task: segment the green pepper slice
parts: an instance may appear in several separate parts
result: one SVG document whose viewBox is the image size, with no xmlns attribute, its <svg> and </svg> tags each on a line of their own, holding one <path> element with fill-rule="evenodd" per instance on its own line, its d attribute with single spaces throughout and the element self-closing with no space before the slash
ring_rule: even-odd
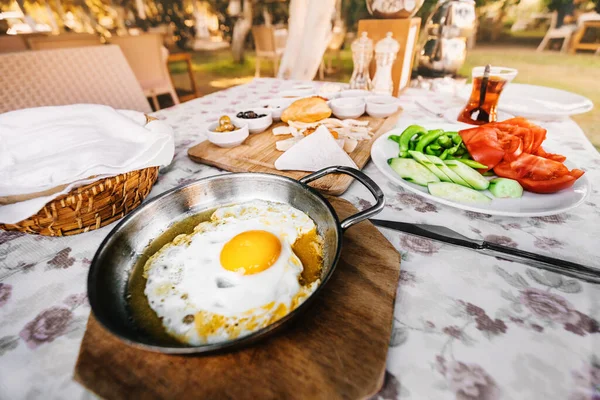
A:
<svg viewBox="0 0 600 400">
<path fill-rule="evenodd" d="M 449 155 L 452 155 L 456 153 L 460 147 L 460 144 L 458 144 L 452 147 L 447 149 Z"/>
<path fill-rule="evenodd" d="M 435 150 L 430 147 L 432 146 L 427 146 L 425 149 L 425 153 L 429 155 L 436 155 L 436 156 L 440 154 L 438 150 L 437 153 Z"/>
<path fill-rule="evenodd" d="M 445 148 L 451 148 L 453 145 L 453 141 L 450 137 L 446 135 L 443 135 L 438 138 L 436 143 L 442 147 Z"/>
<path fill-rule="evenodd" d="M 393 141 L 399 143 L 400 139 L 400 136 L 398 135 L 390 135 L 388 138 L 388 139 Z"/>
<path fill-rule="evenodd" d="M 411 125 L 405 129 L 402 133 L 398 142 L 399 144 L 401 154 L 408 151 L 410 148 L 410 140 L 416 135 L 424 135 L 427 131 L 422 126 L 416 125 Z"/>
<path fill-rule="evenodd" d="M 486 169 L 489 168 L 485 165 L 473 160 L 461 159 L 459 161 L 470 167 L 477 169 Z"/>
<path fill-rule="evenodd" d="M 421 137 L 414 151 L 423 152 L 426 146 L 430 144 L 443 134 L 445 132 L 441 129 L 437 129 L 439 130 L 433 130 L 429 131 Z"/>
</svg>

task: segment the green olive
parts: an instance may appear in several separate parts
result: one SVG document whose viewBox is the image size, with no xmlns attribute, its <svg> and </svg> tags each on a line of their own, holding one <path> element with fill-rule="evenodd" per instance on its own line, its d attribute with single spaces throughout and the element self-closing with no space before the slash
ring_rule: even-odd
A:
<svg viewBox="0 0 600 400">
<path fill-rule="evenodd" d="M 219 120 L 219 124 L 220 126 L 229 125 L 231 124 L 231 121 L 229 116 L 225 115 L 226 116 L 221 116 Z"/>
</svg>

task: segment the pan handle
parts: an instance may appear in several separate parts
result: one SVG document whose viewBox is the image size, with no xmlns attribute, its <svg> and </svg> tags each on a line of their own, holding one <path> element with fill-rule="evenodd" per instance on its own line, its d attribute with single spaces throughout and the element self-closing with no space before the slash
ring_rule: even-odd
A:
<svg viewBox="0 0 600 400">
<path fill-rule="evenodd" d="M 384 208 L 385 202 L 384 194 L 378 185 L 373 180 L 360 170 L 354 168 L 342 166 L 332 166 L 320 170 L 299 179 L 299 182 L 303 184 L 307 184 L 315 180 L 332 173 L 343 173 L 353 177 L 367 188 L 375 198 L 377 200 L 376 204 L 362 211 L 343 220 L 340 225 L 343 230 L 345 230 L 353 225 L 366 219 L 378 213 Z"/>
</svg>

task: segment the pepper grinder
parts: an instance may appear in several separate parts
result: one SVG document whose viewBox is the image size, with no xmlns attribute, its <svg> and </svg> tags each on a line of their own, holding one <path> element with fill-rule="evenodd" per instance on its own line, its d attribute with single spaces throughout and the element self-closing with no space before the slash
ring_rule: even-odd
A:
<svg viewBox="0 0 600 400">
<path fill-rule="evenodd" d="M 353 56 L 354 70 L 350 82 L 350 89 L 355 89 L 372 90 L 372 84 L 369 72 L 369 66 L 371 62 L 373 54 L 373 41 L 367 37 L 367 32 L 362 32 L 361 37 L 353 42 L 351 47 Z"/>
<path fill-rule="evenodd" d="M 393 93 L 394 83 L 392 77 L 392 68 L 397 55 L 400 49 L 400 44 L 396 40 L 392 38 L 392 33 L 388 32 L 385 38 L 379 41 L 375 46 L 376 68 L 376 72 L 373 81 L 373 87 L 372 91 L 376 93 L 390 95 Z"/>
</svg>

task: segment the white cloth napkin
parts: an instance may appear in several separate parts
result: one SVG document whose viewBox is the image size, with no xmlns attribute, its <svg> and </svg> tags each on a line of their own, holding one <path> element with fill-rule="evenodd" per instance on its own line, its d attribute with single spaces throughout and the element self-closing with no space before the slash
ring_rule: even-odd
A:
<svg viewBox="0 0 600 400">
<path fill-rule="evenodd" d="M 77 187 L 102 178 L 153 166 L 169 165 L 174 155 L 174 141 L 171 127 L 160 121 L 153 121 L 145 126 L 145 114 L 132 111 L 119 111 L 107 106 L 86 104 L 68 106 L 44 107 L 14 111 L 0 115 L 0 197 L 37 193 L 67 184 L 65 189 L 52 195 L 0 206 L 0 223 L 16 223 L 36 213 L 49 201 Z"/>
</svg>

